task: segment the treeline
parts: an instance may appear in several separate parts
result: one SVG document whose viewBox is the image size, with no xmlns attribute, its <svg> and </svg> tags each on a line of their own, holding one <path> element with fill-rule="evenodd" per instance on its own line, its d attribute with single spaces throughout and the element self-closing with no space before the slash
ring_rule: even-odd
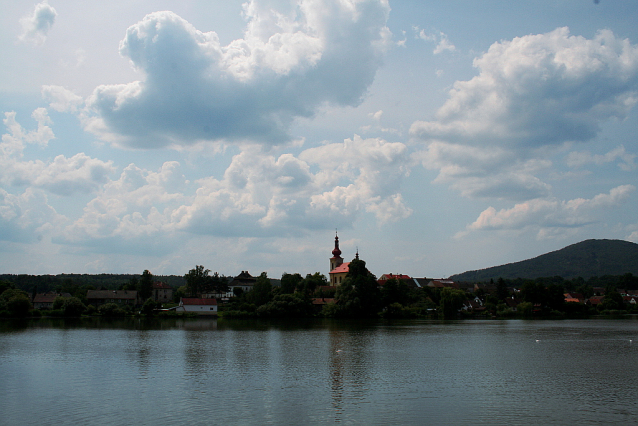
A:
<svg viewBox="0 0 638 426">
<path fill-rule="evenodd" d="M 31 293 L 35 290 L 38 293 L 54 292 L 75 294 L 78 289 L 88 290 L 93 289 L 118 290 L 135 279 L 139 280 L 143 274 L 69 274 L 47 275 L 9 274 L 0 274 L 0 281 L 9 282 L 18 289 Z M 165 283 L 176 289 L 186 284 L 184 276 L 180 276 L 170 275 L 166 276 L 156 275 L 154 279 Z"/>
<path fill-rule="evenodd" d="M 621 275 L 614 275 L 594 276 L 587 279 L 580 277 L 569 279 L 565 279 L 561 276 L 545 277 L 530 279 L 519 278 L 515 279 L 498 279 L 503 281 L 508 288 L 521 288 L 524 284 L 532 282 L 546 286 L 553 285 L 558 286 L 565 290 L 564 292 L 575 292 L 580 293 L 588 297 L 595 295 L 595 289 L 599 289 L 609 287 L 628 290 L 638 290 L 638 276 L 634 276 L 631 272 Z M 481 282 L 478 284 L 494 284 L 494 279 L 487 282 Z"/>
</svg>

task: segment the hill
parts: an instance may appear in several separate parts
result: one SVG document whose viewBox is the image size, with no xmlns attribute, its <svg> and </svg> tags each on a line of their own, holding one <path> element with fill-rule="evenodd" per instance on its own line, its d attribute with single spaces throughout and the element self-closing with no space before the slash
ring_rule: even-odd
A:
<svg viewBox="0 0 638 426">
<path fill-rule="evenodd" d="M 486 282 L 492 279 L 496 280 L 500 277 L 507 279 L 526 278 L 531 279 L 558 276 L 568 279 L 579 277 L 586 279 L 594 276 L 634 274 L 638 276 L 638 244 L 620 240 L 592 240 L 583 241 L 553 252 L 547 253 L 531 259 L 480 270 L 470 271 L 451 276 L 450 279 L 457 281 Z"/>
</svg>

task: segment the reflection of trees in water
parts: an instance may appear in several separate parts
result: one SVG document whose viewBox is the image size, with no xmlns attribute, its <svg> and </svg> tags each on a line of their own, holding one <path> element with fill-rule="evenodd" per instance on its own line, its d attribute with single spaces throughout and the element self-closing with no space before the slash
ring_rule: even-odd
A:
<svg viewBox="0 0 638 426">
<path fill-rule="evenodd" d="M 330 375 L 332 404 L 335 414 L 335 421 L 343 421 L 343 416 L 348 414 L 346 407 L 355 404 L 365 399 L 365 394 L 370 390 L 367 386 L 370 379 L 370 372 L 374 360 L 370 348 L 374 343 L 374 333 L 357 327 L 352 328 L 346 327 L 331 327 L 329 343 L 330 355 Z"/>
</svg>

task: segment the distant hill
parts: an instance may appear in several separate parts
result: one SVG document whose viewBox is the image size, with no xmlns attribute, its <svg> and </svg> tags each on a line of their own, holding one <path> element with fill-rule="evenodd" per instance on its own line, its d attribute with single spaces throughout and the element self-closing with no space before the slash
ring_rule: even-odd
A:
<svg viewBox="0 0 638 426">
<path fill-rule="evenodd" d="M 492 279 L 496 280 L 500 277 L 507 279 L 525 278 L 532 279 L 543 277 L 561 276 L 566 279 L 571 279 L 579 276 L 587 279 L 593 276 L 616 275 L 623 275 L 627 273 L 638 275 L 638 244 L 620 240 L 595 240 L 591 239 L 571 245 L 559 250 L 541 255 L 534 258 L 522 261 L 480 270 L 470 271 L 451 276 L 450 279 L 457 281 L 486 282 Z"/>
</svg>

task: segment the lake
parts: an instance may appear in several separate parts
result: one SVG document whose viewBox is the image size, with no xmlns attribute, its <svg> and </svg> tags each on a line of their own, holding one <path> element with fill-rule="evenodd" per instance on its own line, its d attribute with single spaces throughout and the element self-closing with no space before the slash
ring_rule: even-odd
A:
<svg viewBox="0 0 638 426">
<path fill-rule="evenodd" d="M 282 425 L 349 424 L 454 425 L 583 425 L 637 424 L 638 402 L 638 320 L 486 321 L 353 321 L 321 320 L 278 322 L 202 319 L 131 319 L 110 320 L 95 318 L 73 320 L 49 319 L 0 322 L 0 425 Z"/>
</svg>

